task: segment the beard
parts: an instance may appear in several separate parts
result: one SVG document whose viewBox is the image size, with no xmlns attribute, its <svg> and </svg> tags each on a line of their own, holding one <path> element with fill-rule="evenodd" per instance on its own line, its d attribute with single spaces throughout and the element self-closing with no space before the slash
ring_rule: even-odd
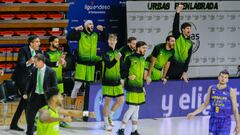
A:
<svg viewBox="0 0 240 135">
<path fill-rule="evenodd" d="M 142 55 L 145 55 L 146 52 L 144 51 L 140 51 L 141 56 Z"/>
<path fill-rule="evenodd" d="M 55 44 L 51 45 L 54 47 L 52 48 L 58 49 L 58 45 L 54 45 Z"/>
<path fill-rule="evenodd" d="M 92 32 L 93 32 L 93 29 L 89 27 L 87 27 L 87 31 Z"/>
</svg>

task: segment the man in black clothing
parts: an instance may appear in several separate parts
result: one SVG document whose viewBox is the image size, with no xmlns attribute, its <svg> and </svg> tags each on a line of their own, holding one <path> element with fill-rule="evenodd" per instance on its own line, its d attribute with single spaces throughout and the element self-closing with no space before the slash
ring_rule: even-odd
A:
<svg viewBox="0 0 240 135">
<path fill-rule="evenodd" d="M 121 60 L 123 63 L 126 59 L 126 57 L 134 53 L 136 49 L 136 47 L 137 39 L 134 37 L 129 37 L 127 41 L 128 45 L 126 45 L 120 48 L 119 50 L 122 55 Z"/>
<path fill-rule="evenodd" d="M 40 40 L 38 36 L 33 35 L 28 38 L 28 44 L 30 45 L 27 45 L 21 48 L 18 55 L 18 59 L 16 67 L 14 72 L 12 76 L 13 82 L 14 80 L 17 88 L 18 88 L 21 99 L 18 106 L 16 111 L 13 117 L 12 121 L 10 125 L 10 129 L 20 131 L 24 131 L 23 129 L 18 127 L 18 124 L 17 126 L 20 117 L 24 109 L 25 109 L 27 105 L 27 101 L 24 97 L 23 99 L 24 91 L 26 90 L 26 86 L 28 81 L 29 80 L 32 73 L 31 72 L 32 67 L 33 69 L 33 65 L 34 61 L 33 58 L 36 54 L 41 53 L 41 50 L 39 48 L 40 44 Z"/>
<path fill-rule="evenodd" d="M 192 53 L 192 41 L 190 40 L 191 28 L 191 24 L 187 23 L 186 22 L 181 25 L 181 29 L 182 33 L 180 33 L 179 28 L 179 23 L 180 17 L 179 13 L 183 10 L 183 5 L 179 5 L 176 9 L 176 12 L 173 24 L 173 36 L 174 36 L 176 40 L 176 44 L 174 49 L 175 51 L 174 58 L 171 60 L 170 65 L 169 71 L 167 75 L 169 78 L 170 79 L 182 79 L 186 82 L 188 82 L 188 78 L 187 73 L 190 60 Z"/>
<path fill-rule="evenodd" d="M 32 69 L 32 74 L 29 85 L 27 91 L 25 91 L 24 98 L 29 98 L 29 104 L 27 110 L 27 135 L 33 135 L 33 128 L 36 114 L 40 108 L 41 108 L 46 105 L 46 98 L 45 94 L 50 87 L 57 87 L 57 80 L 55 71 L 49 67 L 45 65 L 45 59 L 44 55 L 40 54 L 38 54 L 34 56 L 34 60 L 35 68 Z"/>
</svg>

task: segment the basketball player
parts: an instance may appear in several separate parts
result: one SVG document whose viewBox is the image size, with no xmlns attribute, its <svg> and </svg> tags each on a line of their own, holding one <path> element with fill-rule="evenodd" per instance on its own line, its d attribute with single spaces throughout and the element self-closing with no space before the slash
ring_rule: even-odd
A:
<svg viewBox="0 0 240 135">
<path fill-rule="evenodd" d="M 210 103 L 211 108 L 210 109 L 209 131 L 209 135 L 228 135 L 230 134 L 231 124 L 231 115 L 233 111 L 235 117 L 236 123 L 236 127 L 235 129 L 236 135 L 238 134 L 240 130 L 239 117 L 237 105 L 236 92 L 236 90 L 227 85 L 227 83 L 229 79 L 229 72 L 226 70 L 224 70 L 220 72 L 218 77 L 219 83 L 215 85 L 211 85 L 208 90 L 207 97 L 205 101 L 197 110 L 193 112 L 188 114 L 186 118 L 191 119 L 196 115 L 203 111 L 208 105 Z"/>
</svg>

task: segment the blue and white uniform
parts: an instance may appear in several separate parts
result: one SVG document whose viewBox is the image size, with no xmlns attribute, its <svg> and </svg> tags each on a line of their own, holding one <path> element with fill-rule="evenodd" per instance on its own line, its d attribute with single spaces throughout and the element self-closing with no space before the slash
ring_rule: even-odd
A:
<svg viewBox="0 0 240 135">
<path fill-rule="evenodd" d="M 212 85 L 211 89 L 210 100 L 211 109 L 210 110 L 209 131 L 209 135 L 228 135 L 230 134 L 231 124 L 232 104 L 230 94 L 231 87 L 227 86 L 226 88 L 222 89 L 218 89 L 217 85 Z"/>
</svg>

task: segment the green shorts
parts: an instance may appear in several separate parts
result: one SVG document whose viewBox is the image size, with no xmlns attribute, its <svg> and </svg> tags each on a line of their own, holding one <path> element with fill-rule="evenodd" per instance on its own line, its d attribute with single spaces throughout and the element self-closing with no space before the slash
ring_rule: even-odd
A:
<svg viewBox="0 0 240 135">
<path fill-rule="evenodd" d="M 96 66 L 90 66 L 81 64 L 77 64 L 76 66 L 75 73 L 75 80 L 82 81 L 86 81 L 90 82 L 94 81 L 95 67 Z"/>
<path fill-rule="evenodd" d="M 140 105 L 145 103 L 145 96 L 144 92 L 140 93 L 132 92 L 127 92 L 126 97 L 126 104 L 133 105 Z"/>
<path fill-rule="evenodd" d="M 124 95 L 124 91 L 123 90 L 122 85 L 114 86 L 104 86 L 103 84 L 102 89 L 102 93 L 104 98 L 105 96 L 114 98 L 115 97 L 119 97 Z"/>
</svg>

